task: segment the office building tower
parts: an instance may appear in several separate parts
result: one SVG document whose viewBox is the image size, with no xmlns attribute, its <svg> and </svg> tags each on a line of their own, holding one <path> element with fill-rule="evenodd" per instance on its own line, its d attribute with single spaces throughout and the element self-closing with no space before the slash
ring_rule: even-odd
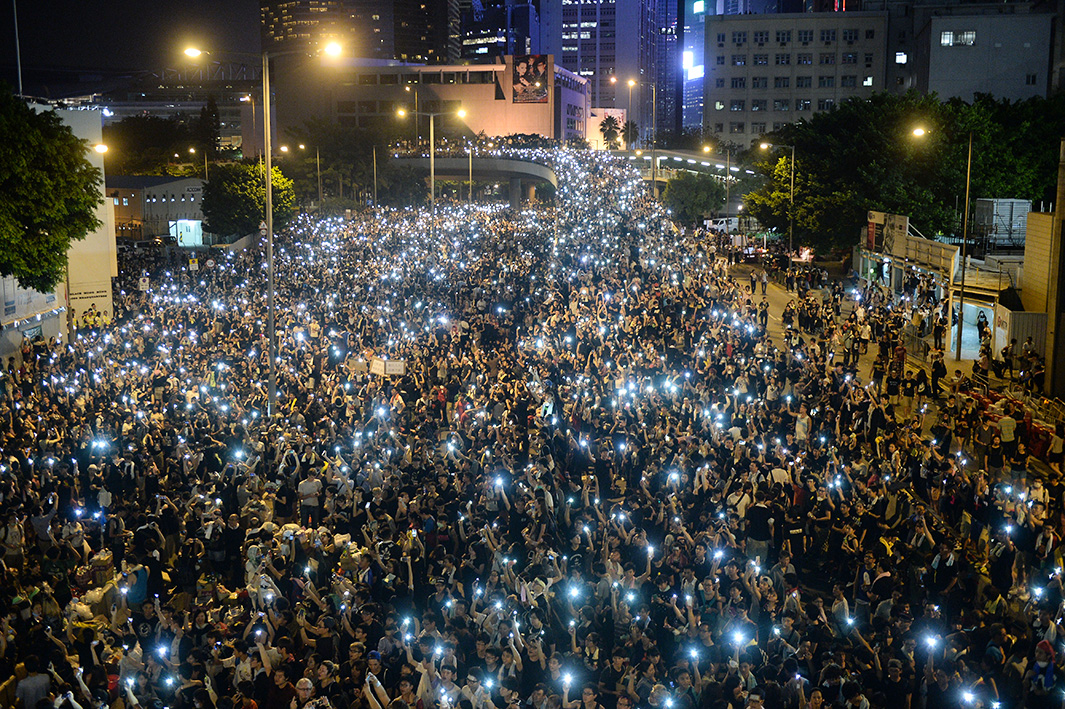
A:
<svg viewBox="0 0 1065 709">
<path fill-rule="evenodd" d="M 724 140 L 747 147 L 763 135 L 819 111 L 828 110 L 841 100 L 854 96 L 865 97 L 884 90 L 887 38 L 887 14 L 880 12 L 848 12 L 758 15 L 716 16 L 705 18 L 705 125 Z"/>
<path fill-rule="evenodd" d="M 913 88 L 923 92 L 935 92 L 943 99 L 955 97 L 971 102 L 974 93 L 987 93 L 999 98 L 1021 100 L 1034 96 L 1045 96 L 1055 83 L 1053 55 L 1063 41 L 1061 31 L 1054 32 L 1055 15 L 1049 6 L 1026 2 L 1006 3 L 970 3 L 912 0 L 864 0 L 865 8 L 886 12 L 888 19 L 888 40 L 887 89 L 901 94 Z"/>
<path fill-rule="evenodd" d="M 440 63 L 456 61 L 460 54 L 460 21 L 459 0 L 261 0 L 263 47 L 272 52 L 304 51 L 313 54 L 330 41 L 339 41 L 346 55 L 424 63 Z"/>
<path fill-rule="evenodd" d="M 658 38 L 656 50 L 657 87 L 657 122 L 656 129 L 658 133 L 680 131 L 678 102 L 682 85 L 680 43 L 683 32 L 683 26 L 678 24 L 678 3 L 684 0 L 658 0 Z"/>
<path fill-rule="evenodd" d="M 520 2 L 513 0 L 485 4 L 480 0 L 472 0 L 462 14 L 461 49 L 461 58 L 473 60 L 510 55 L 536 55 L 541 53 L 539 14 L 533 2 Z"/>
<path fill-rule="evenodd" d="M 699 129 L 703 122 L 703 99 L 705 67 L 704 58 L 705 30 L 705 0 L 681 0 L 684 4 L 681 64 L 683 74 L 681 95 L 682 129 Z"/>
<path fill-rule="evenodd" d="M 635 121 L 644 140 L 651 135 L 654 88 L 658 79 L 657 64 L 657 47 L 659 38 L 658 13 L 658 0 L 541 0 L 541 51 L 554 55 L 557 64 L 588 80 L 592 107 L 624 109 L 629 119 Z"/>
</svg>

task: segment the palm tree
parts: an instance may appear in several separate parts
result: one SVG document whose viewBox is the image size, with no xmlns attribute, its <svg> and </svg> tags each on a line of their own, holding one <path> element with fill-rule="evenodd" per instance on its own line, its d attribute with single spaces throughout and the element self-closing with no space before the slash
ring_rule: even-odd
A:
<svg viewBox="0 0 1065 709">
<path fill-rule="evenodd" d="M 607 115 L 601 122 L 599 128 L 601 134 L 608 149 L 618 149 L 618 139 L 620 130 L 620 126 L 617 118 L 612 115 Z"/>
<path fill-rule="evenodd" d="M 638 127 L 635 121 L 630 120 L 625 123 L 622 131 L 625 144 L 627 149 L 631 149 L 633 146 L 638 136 Z"/>
</svg>

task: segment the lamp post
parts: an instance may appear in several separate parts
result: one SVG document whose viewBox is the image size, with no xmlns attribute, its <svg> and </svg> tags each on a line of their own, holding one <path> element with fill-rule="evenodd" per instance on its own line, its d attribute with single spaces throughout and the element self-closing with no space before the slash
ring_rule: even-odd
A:
<svg viewBox="0 0 1065 709">
<path fill-rule="evenodd" d="M 264 50 L 258 55 L 241 52 L 230 52 L 235 55 L 261 57 L 262 66 L 263 116 L 265 164 L 265 211 L 264 218 L 266 242 L 267 273 L 267 296 L 268 318 L 267 330 L 268 350 L 268 374 L 269 378 L 267 408 L 267 416 L 271 418 L 276 408 L 276 333 L 275 270 L 273 250 L 272 177 L 271 102 L 269 74 L 269 62 L 271 57 L 303 53 L 301 52 L 280 52 L 272 54 Z M 332 42 L 325 46 L 325 53 L 331 56 L 338 56 L 342 50 L 339 44 Z M 183 53 L 192 58 L 198 57 L 205 52 L 191 46 Z"/>
<path fill-rule="evenodd" d="M 636 83 L 635 79 L 629 79 L 627 83 L 629 91 L 628 92 L 628 107 L 626 116 L 628 121 L 632 120 L 631 116 L 632 96 L 632 90 Z"/>
<path fill-rule="evenodd" d="M 657 167 L 658 167 L 656 150 L 657 146 L 657 84 L 652 82 L 652 175 L 653 193 L 656 198 L 658 196 L 657 173 Z"/>
<path fill-rule="evenodd" d="M 204 180 L 207 181 L 208 179 L 208 159 L 207 152 L 205 149 L 204 154 Z M 196 151 L 195 147 L 189 147 L 189 153 L 195 155 Z"/>
<path fill-rule="evenodd" d="M 790 159 L 790 185 L 789 208 L 789 234 L 788 267 L 790 268 L 793 249 L 794 204 L 795 163 L 795 149 L 793 145 L 776 145 L 768 143 L 763 143 L 759 146 L 764 150 L 768 150 L 772 148 L 789 148 L 791 152 Z"/>
<path fill-rule="evenodd" d="M 415 142 L 414 147 L 417 148 L 417 146 L 420 141 L 420 120 L 419 116 L 422 115 L 419 111 L 419 93 L 417 88 L 413 89 L 408 85 L 404 87 L 405 92 L 413 94 L 414 102 L 415 128 Z"/>
<path fill-rule="evenodd" d="M 318 146 L 315 147 L 316 167 L 317 177 L 318 199 L 319 208 L 321 206 L 323 199 L 323 194 L 321 174 L 320 163 L 320 155 Z M 305 150 L 306 148 L 305 144 L 300 143 L 297 147 L 301 150 Z"/>
<path fill-rule="evenodd" d="M 416 121 L 418 116 L 429 116 L 429 133 L 430 147 L 429 153 L 430 165 L 431 215 L 430 230 L 430 238 L 432 239 L 433 232 L 435 228 L 435 117 L 443 115 L 450 115 L 450 112 L 420 112 L 416 110 L 412 112 L 405 109 L 399 109 L 396 114 L 401 118 L 411 113 L 415 114 Z M 460 118 L 464 118 L 467 115 L 465 109 L 460 109 L 454 114 Z"/>
<path fill-rule="evenodd" d="M 967 166 L 966 170 L 965 199 L 963 214 L 963 237 L 960 251 L 961 275 L 958 296 L 958 308 L 959 318 L 956 336 L 955 359 L 960 361 L 962 356 L 962 338 L 964 326 L 964 300 L 966 277 L 966 267 L 971 181 L 971 173 L 973 149 L 973 132 L 970 130 L 968 137 Z M 929 131 L 922 127 L 913 128 L 912 134 L 914 137 L 921 138 L 925 137 Z"/>
</svg>

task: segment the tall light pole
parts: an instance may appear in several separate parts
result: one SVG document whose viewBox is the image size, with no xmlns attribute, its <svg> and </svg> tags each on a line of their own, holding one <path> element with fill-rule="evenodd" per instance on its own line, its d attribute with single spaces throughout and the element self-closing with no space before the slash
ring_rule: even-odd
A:
<svg viewBox="0 0 1065 709">
<path fill-rule="evenodd" d="M 261 56 L 262 66 L 263 114 L 265 167 L 265 211 L 264 218 L 266 242 L 267 273 L 267 296 L 268 318 L 267 332 L 269 361 L 268 366 L 269 380 L 267 410 L 267 416 L 271 418 L 276 408 L 276 335 L 275 270 L 273 250 L 272 177 L 271 99 L 269 75 L 269 61 L 271 57 L 303 52 L 282 52 L 274 54 L 264 51 L 259 55 L 237 52 L 231 52 L 235 55 L 252 56 Z M 341 46 L 333 41 L 324 47 L 327 55 L 338 56 L 341 52 Z M 199 49 L 190 47 L 183 52 L 193 59 L 204 53 Z"/>
<path fill-rule="evenodd" d="M 413 94 L 414 102 L 415 128 L 415 142 L 414 146 L 416 147 L 420 140 L 420 115 L 422 115 L 419 111 L 419 93 L 416 87 L 412 90 L 411 85 L 404 86 L 405 91 Z"/>
<path fill-rule="evenodd" d="M 966 258 L 968 234 L 971 178 L 973 132 L 970 130 L 968 138 L 968 151 L 966 177 L 965 200 L 963 222 L 963 236 L 960 255 L 961 265 L 961 277 L 959 291 L 959 318 L 955 358 L 960 362 L 962 354 L 962 337 L 964 322 L 964 299 L 966 275 Z"/>
<path fill-rule="evenodd" d="M 731 149 L 727 147 L 726 152 L 725 187 L 726 187 L 726 201 L 725 205 L 726 221 L 726 240 L 731 255 L 732 246 L 730 235 L 730 192 L 731 170 Z"/>
<path fill-rule="evenodd" d="M 318 203 L 320 209 L 323 199 L 323 194 L 321 173 L 320 164 L 320 155 L 319 148 L 316 144 L 315 150 L 318 194 Z M 301 151 L 306 149 L 305 144 L 299 144 L 298 147 Z"/>
<path fill-rule="evenodd" d="M 658 197 L 657 172 L 658 167 L 656 150 L 657 146 L 657 95 L 656 91 L 657 87 L 656 83 L 652 83 L 652 174 L 653 192 L 654 196 Z"/>
<path fill-rule="evenodd" d="M 956 336 L 955 357 L 960 362 L 962 355 L 962 338 L 964 326 L 964 300 L 966 277 L 966 267 L 971 181 L 971 173 L 973 149 L 973 132 L 970 130 L 968 137 L 968 146 L 965 191 L 965 203 L 963 213 L 963 237 L 960 251 L 961 273 L 958 300 L 958 308 L 959 318 Z M 913 128 L 912 134 L 914 137 L 921 138 L 925 137 L 929 131 L 922 127 Z"/>
<path fill-rule="evenodd" d="M 207 152 L 205 149 L 204 154 L 204 180 L 207 181 L 208 179 L 208 159 Z M 195 155 L 196 151 L 195 147 L 189 147 L 189 153 Z"/>
<path fill-rule="evenodd" d="M 16 66 L 18 91 L 17 96 L 23 97 L 23 86 L 20 47 L 18 31 L 17 6 L 17 0 L 12 0 L 14 29 L 14 39 L 16 59 Z"/>
<path fill-rule="evenodd" d="M 431 211 L 430 238 L 432 238 L 435 227 L 435 117 L 442 115 L 450 115 L 450 112 L 420 112 L 416 110 L 412 112 L 405 109 L 399 109 L 396 114 L 400 117 L 404 117 L 410 113 L 414 114 L 416 118 L 422 115 L 429 117 L 430 139 L 430 149 L 429 151 L 430 171 Z M 465 109 L 459 109 L 455 114 L 460 118 L 464 118 L 467 115 Z"/>
<path fill-rule="evenodd" d="M 628 107 L 626 117 L 627 115 L 627 122 L 632 120 L 631 114 L 632 100 L 632 90 L 636 83 L 635 79 L 630 79 L 627 81 L 628 89 Z"/>
<path fill-rule="evenodd" d="M 793 249 L 794 206 L 795 163 L 795 149 L 793 145 L 776 145 L 768 143 L 763 143 L 759 146 L 764 150 L 768 150 L 772 148 L 789 148 L 791 152 L 790 157 L 790 185 L 789 208 L 789 232 L 788 267 L 790 268 Z"/>
</svg>

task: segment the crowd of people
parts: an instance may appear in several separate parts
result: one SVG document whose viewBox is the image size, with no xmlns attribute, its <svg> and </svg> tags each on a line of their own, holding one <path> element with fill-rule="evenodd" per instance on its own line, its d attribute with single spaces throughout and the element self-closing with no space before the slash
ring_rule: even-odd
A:
<svg viewBox="0 0 1065 709">
<path fill-rule="evenodd" d="M 558 176 L 557 205 L 511 211 L 496 205 L 437 206 L 435 220 L 427 210 L 377 210 L 350 221 L 301 218 L 277 240 L 276 402 L 271 395 L 264 262 L 255 250 L 231 255 L 196 273 L 162 255 L 129 254 L 116 283 L 115 322 L 61 346 L 30 351 L 0 401 L 3 613 L 0 653 L 9 699 L 25 709 L 457 709 L 715 709 L 719 707 L 1042 707 L 1062 704 L 1061 482 L 1035 475 L 1023 448 L 1030 428 L 1007 404 L 992 431 L 969 427 L 971 400 L 960 388 L 915 400 L 880 383 L 831 341 L 847 323 L 834 295 L 822 301 L 815 330 L 804 321 L 775 334 L 763 296 L 709 249 L 704 234 L 679 235 L 631 166 L 600 153 L 569 149 L 507 147 L 502 154 L 550 165 Z M 869 346 L 894 348 L 888 328 Z M 152 277 L 149 292 L 132 287 L 145 271 Z"/>
</svg>

